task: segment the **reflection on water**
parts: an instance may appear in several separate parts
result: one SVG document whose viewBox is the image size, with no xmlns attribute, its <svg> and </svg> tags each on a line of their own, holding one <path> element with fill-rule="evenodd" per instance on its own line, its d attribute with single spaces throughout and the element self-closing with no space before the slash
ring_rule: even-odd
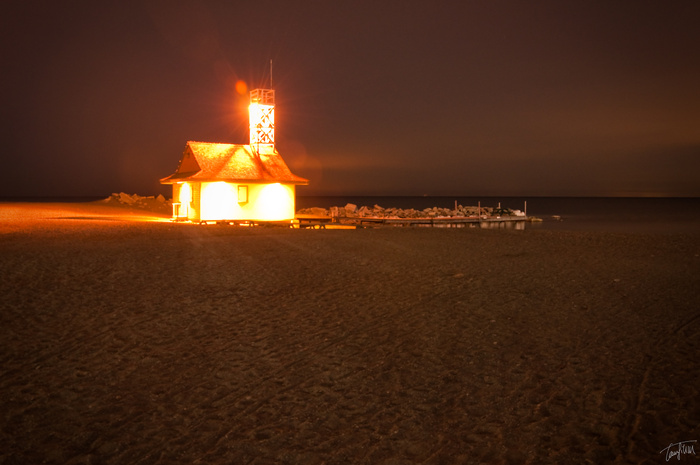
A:
<svg viewBox="0 0 700 465">
<path fill-rule="evenodd" d="M 480 229 L 504 229 L 521 230 L 525 230 L 527 221 L 483 221 L 479 223 Z"/>
<path fill-rule="evenodd" d="M 438 219 L 430 223 L 420 223 L 410 224 L 408 220 L 405 224 L 400 225 L 402 226 L 436 228 L 470 228 L 493 229 L 525 230 L 527 221 L 523 220 L 510 220 L 500 221 L 496 220 L 484 221 L 448 221 L 442 222 Z"/>
<path fill-rule="evenodd" d="M 663 219 L 659 218 L 638 219 L 623 219 L 587 217 L 573 215 L 564 218 L 560 221 L 545 219 L 542 223 L 528 223 L 528 229 L 540 229 L 560 231 L 586 231 L 597 232 L 630 233 L 673 234 L 684 233 L 700 233 L 700 219 L 688 218 Z"/>
</svg>

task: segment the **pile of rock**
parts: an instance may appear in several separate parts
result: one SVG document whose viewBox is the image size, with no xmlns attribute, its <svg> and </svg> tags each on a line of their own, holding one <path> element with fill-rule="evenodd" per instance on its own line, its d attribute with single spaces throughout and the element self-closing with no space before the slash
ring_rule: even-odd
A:
<svg viewBox="0 0 700 465">
<path fill-rule="evenodd" d="M 437 218 L 460 217 L 477 217 L 480 215 L 483 217 L 506 216 L 525 216 L 521 211 L 502 208 L 467 206 L 457 205 L 455 209 L 434 207 L 421 210 L 412 209 L 390 208 L 384 208 L 378 205 L 371 207 L 363 206 L 358 208 L 355 204 L 348 203 L 343 207 L 333 207 L 326 209 L 317 207 L 302 209 L 297 212 L 298 215 L 308 215 L 320 217 L 332 217 L 361 218 L 365 217 L 384 218 Z"/>
<path fill-rule="evenodd" d="M 166 200 L 164 196 L 160 195 L 156 196 L 140 196 L 136 194 L 131 195 L 121 192 L 123 193 L 114 193 L 109 197 L 103 200 L 104 203 L 113 206 L 131 207 L 158 213 L 163 213 L 168 214 L 172 212 L 172 205 L 170 201 Z"/>
</svg>

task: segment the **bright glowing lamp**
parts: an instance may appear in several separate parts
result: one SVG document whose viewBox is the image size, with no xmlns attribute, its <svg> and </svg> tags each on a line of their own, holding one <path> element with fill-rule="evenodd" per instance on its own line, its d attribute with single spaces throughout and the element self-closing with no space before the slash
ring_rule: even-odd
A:
<svg viewBox="0 0 700 465">
<path fill-rule="evenodd" d="M 274 136 L 274 90 L 266 89 L 256 89 L 251 91 L 250 96 L 249 114 L 250 142 L 250 146 L 269 145 L 274 145 L 275 141 Z"/>
</svg>

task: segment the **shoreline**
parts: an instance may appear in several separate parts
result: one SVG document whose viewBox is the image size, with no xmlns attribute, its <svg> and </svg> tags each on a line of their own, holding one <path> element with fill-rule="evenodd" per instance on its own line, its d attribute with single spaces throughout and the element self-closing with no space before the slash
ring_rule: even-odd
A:
<svg viewBox="0 0 700 465">
<path fill-rule="evenodd" d="M 504 208 L 514 209 L 523 208 L 523 201 L 528 200 L 527 216 L 539 218 L 542 222 L 525 224 L 525 229 L 538 230 L 609 232 L 615 233 L 692 234 L 700 231 L 700 198 L 643 198 L 639 197 L 623 198 L 613 197 L 609 198 L 599 197 L 591 198 L 569 197 L 562 198 L 546 197 L 528 198 L 484 197 L 327 197 L 298 196 L 297 212 L 316 206 L 315 210 L 329 211 L 332 206 L 342 202 L 358 201 L 357 205 L 363 205 L 363 201 L 370 201 L 367 206 L 379 202 L 387 207 L 381 210 L 389 211 L 453 210 L 455 199 L 462 205 L 477 205 L 479 198 L 485 207 L 496 207 L 501 200 Z M 170 209 L 162 207 L 167 203 L 158 203 L 155 197 L 150 198 L 134 195 L 129 197 L 135 202 L 142 201 L 147 204 L 136 211 L 158 211 L 159 215 L 170 217 Z M 68 202 L 63 205 L 85 206 L 110 200 L 109 204 L 119 205 L 118 198 L 127 195 L 122 193 L 90 202 Z M 43 202 L 23 202 L 32 205 L 41 205 Z M 0 202 L 10 206 L 19 202 Z M 394 205 L 390 207 L 384 200 Z M 337 207 L 340 212 L 345 207 Z"/>
<path fill-rule="evenodd" d="M 530 215 L 544 221 L 520 223 L 527 230 L 587 232 L 623 234 L 656 234 L 665 235 L 688 234 L 692 235 L 700 233 L 700 215 L 691 210 L 688 215 L 677 214 L 655 215 L 644 215 L 635 211 L 629 214 L 613 215 L 607 214 L 595 215 L 589 212 L 567 214 L 564 208 L 565 215 L 538 214 Z M 171 214 L 170 208 L 152 198 L 139 198 L 148 200 L 139 208 L 135 205 L 125 205 L 108 199 L 89 202 L 72 203 L 56 202 L 0 202 L 0 222 L 5 221 L 5 227 L 19 227 L 19 223 L 14 221 L 20 217 L 12 217 L 8 212 L 15 210 L 19 207 L 26 208 L 24 215 L 29 217 L 70 216 L 66 211 L 72 210 L 79 216 L 90 209 L 96 217 L 112 216 L 116 218 L 122 216 L 135 218 L 140 216 L 143 221 L 153 217 L 159 221 L 169 221 Z M 310 215 L 297 215 L 299 219 Z M 388 208 L 384 210 L 390 211 L 399 209 Z"/>
</svg>

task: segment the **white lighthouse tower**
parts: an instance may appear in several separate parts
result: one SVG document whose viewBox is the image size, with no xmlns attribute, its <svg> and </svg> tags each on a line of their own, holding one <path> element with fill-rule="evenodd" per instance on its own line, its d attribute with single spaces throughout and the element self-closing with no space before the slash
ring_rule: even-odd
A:
<svg viewBox="0 0 700 465">
<path fill-rule="evenodd" d="M 275 90 L 270 89 L 255 89 L 250 92 L 249 118 L 250 140 L 250 145 L 260 153 L 261 147 L 265 153 L 274 150 L 275 141 L 274 120 Z"/>
</svg>

